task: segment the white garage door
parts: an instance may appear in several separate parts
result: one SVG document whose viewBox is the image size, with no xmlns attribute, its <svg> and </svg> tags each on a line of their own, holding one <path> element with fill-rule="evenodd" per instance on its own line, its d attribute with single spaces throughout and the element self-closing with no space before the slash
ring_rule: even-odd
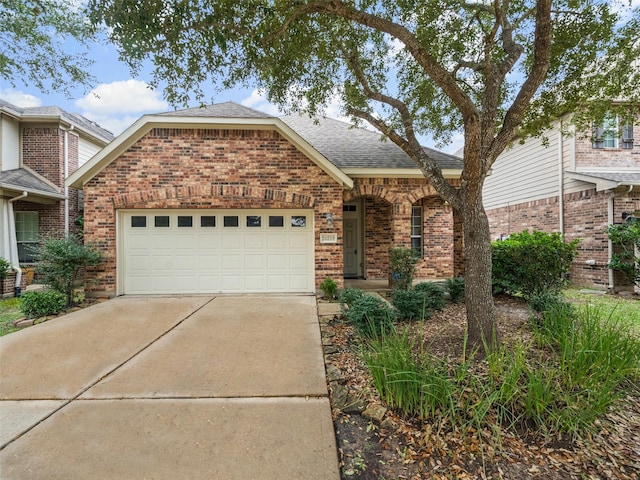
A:
<svg viewBox="0 0 640 480">
<path fill-rule="evenodd" d="M 312 210 L 131 210 L 119 212 L 118 272 L 119 293 L 132 294 L 297 292 L 314 292 L 314 243 Z"/>
</svg>

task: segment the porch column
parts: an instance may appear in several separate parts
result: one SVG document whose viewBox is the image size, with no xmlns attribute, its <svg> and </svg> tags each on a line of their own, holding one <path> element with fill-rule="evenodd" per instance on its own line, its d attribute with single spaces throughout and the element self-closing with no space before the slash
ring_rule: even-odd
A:
<svg viewBox="0 0 640 480">
<path fill-rule="evenodd" d="M 411 216 L 412 204 L 407 201 L 405 202 L 399 202 L 392 204 L 392 247 L 398 247 L 411 248 Z"/>
</svg>

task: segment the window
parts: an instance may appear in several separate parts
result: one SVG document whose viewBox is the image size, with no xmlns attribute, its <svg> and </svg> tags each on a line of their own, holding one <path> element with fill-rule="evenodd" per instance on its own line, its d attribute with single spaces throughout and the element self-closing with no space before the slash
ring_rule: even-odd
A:
<svg viewBox="0 0 640 480">
<path fill-rule="evenodd" d="M 620 126 L 617 115 L 607 115 L 600 125 L 594 125 L 593 132 L 593 148 L 617 148 L 632 149 L 634 141 L 633 136 L 633 123 L 627 122 Z"/>
<path fill-rule="evenodd" d="M 294 227 L 306 227 L 306 216 L 292 216 L 291 219 L 291 226 Z"/>
<path fill-rule="evenodd" d="M 284 217 L 282 216 L 269 216 L 269 227 L 283 227 L 284 225 Z"/>
<path fill-rule="evenodd" d="M 201 216 L 200 225 L 202 227 L 215 227 L 216 225 L 216 217 L 214 216 Z"/>
<path fill-rule="evenodd" d="M 239 226 L 238 217 L 239 216 L 224 216 L 223 223 L 224 227 L 237 227 Z"/>
<path fill-rule="evenodd" d="M 260 227 L 261 225 L 261 216 L 257 215 L 252 216 L 250 215 L 246 217 L 246 226 L 249 227 Z"/>
<path fill-rule="evenodd" d="M 131 227 L 134 228 L 144 228 L 146 227 L 146 223 L 147 217 L 145 216 L 132 216 L 131 219 Z"/>
<path fill-rule="evenodd" d="M 412 206 L 411 217 L 411 247 L 417 257 L 422 257 L 423 247 L 423 243 L 422 206 Z"/>
<path fill-rule="evenodd" d="M 154 222 L 154 226 L 157 227 L 169 227 L 170 225 L 169 216 L 155 216 Z"/>
<path fill-rule="evenodd" d="M 15 224 L 17 240 L 19 263 L 34 263 L 36 260 L 35 250 L 38 244 L 39 224 L 38 212 L 15 212 Z"/>
<path fill-rule="evenodd" d="M 191 216 L 178 216 L 178 227 L 192 227 L 193 225 L 193 217 Z"/>
</svg>

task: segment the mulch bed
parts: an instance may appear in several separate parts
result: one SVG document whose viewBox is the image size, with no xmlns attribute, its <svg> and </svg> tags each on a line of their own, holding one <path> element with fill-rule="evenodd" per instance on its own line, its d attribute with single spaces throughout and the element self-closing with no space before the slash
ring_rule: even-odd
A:
<svg viewBox="0 0 640 480">
<path fill-rule="evenodd" d="M 336 317 L 322 324 L 326 361 L 329 368 L 340 373 L 338 382 L 333 376 L 330 387 L 334 423 L 343 479 L 551 479 L 634 479 L 640 479 L 640 393 L 638 389 L 623 401 L 616 412 L 610 412 L 598 424 L 597 433 L 579 438 L 558 437 L 547 438 L 534 431 L 503 432 L 501 445 L 496 449 L 483 439 L 489 432 L 433 431 L 433 426 L 416 418 L 405 418 L 390 409 L 380 417 L 361 411 L 364 407 L 384 407 L 373 386 L 371 376 L 359 356 L 355 331 L 342 318 Z M 464 305 L 449 305 L 426 322 L 420 331 L 434 353 L 444 356 L 460 355 L 466 320 Z M 528 326 L 529 311 L 524 303 L 508 298 L 496 299 L 499 328 L 504 342 L 508 343 L 518 338 L 526 340 L 532 336 Z M 339 387 L 348 392 L 349 406 L 345 407 L 343 397 L 337 402 L 336 394 Z"/>
</svg>

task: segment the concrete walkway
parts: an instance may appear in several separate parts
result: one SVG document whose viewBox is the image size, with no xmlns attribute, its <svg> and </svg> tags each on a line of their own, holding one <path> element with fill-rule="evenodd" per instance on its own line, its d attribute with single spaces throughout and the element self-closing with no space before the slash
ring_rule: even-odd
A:
<svg viewBox="0 0 640 480">
<path fill-rule="evenodd" d="M 315 298 L 311 296 L 199 296 L 191 297 L 121 297 L 0 338 L 0 479 L 100 478 L 111 479 L 339 479 L 336 446 L 327 391 Z"/>
</svg>

